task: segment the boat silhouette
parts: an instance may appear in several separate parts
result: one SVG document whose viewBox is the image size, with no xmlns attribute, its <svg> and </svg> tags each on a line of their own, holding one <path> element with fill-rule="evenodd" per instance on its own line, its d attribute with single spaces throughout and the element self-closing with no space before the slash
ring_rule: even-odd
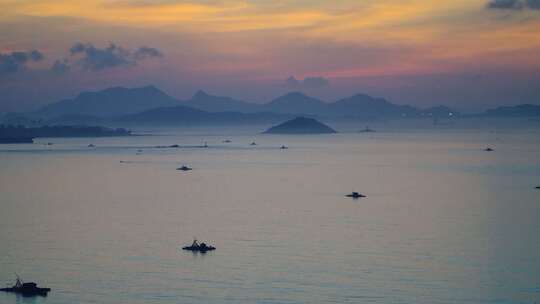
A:
<svg viewBox="0 0 540 304">
<path fill-rule="evenodd" d="M 205 253 L 208 251 L 212 251 L 216 249 L 215 247 L 208 245 L 207 246 L 204 242 L 199 244 L 196 239 L 195 239 L 192 244 L 193 245 L 182 247 L 183 250 L 195 252 Z"/>
<path fill-rule="evenodd" d="M 363 198 L 368 197 L 360 193 L 356 192 L 352 192 L 352 193 L 346 195 L 346 197 L 357 198 Z"/>
<path fill-rule="evenodd" d="M 368 127 L 370 126 L 366 126 L 365 128 L 359 131 L 359 133 L 369 133 L 374 132 L 376 131 L 370 128 Z"/>
<path fill-rule="evenodd" d="M 176 170 L 185 171 L 189 171 L 193 169 L 189 167 L 184 165 L 185 166 L 182 166 L 176 169 Z"/>
<path fill-rule="evenodd" d="M 44 288 L 38 287 L 36 283 L 32 282 L 24 282 L 17 276 L 15 284 L 11 287 L 4 288 L 0 288 L 0 291 L 16 293 L 26 297 L 37 296 L 46 296 L 52 290 L 49 288 Z"/>
</svg>

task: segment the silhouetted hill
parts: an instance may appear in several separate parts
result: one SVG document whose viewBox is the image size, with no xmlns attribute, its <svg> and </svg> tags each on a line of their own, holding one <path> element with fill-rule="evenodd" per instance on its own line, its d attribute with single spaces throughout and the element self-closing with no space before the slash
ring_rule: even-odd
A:
<svg viewBox="0 0 540 304">
<path fill-rule="evenodd" d="M 116 87 L 110 88 L 97 92 L 84 92 L 79 94 L 76 98 L 63 100 L 46 106 L 32 114 L 40 117 L 49 118 L 72 114 L 93 116 L 100 117 L 108 117 L 136 113 L 153 108 L 176 105 L 179 101 L 169 96 L 153 86 L 147 86 L 139 88 L 130 88 Z"/>
<path fill-rule="evenodd" d="M 237 100 L 228 97 L 216 96 L 208 94 L 200 89 L 191 99 L 182 103 L 182 105 L 209 112 L 224 112 L 228 111 L 241 112 L 247 113 L 260 111 L 260 105 Z"/>
<path fill-rule="evenodd" d="M 85 126 L 92 125 L 99 125 L 105 123 L 107 119 L 89 115 L 75 114 L 68 114 L 55 117 L 50 119 L 45 122 L 46 125 L 87 125 Z"/>
<path fill-rule="evenodd" d="M 420 115 L 421 110 L 411 106 L 393 104 L 382 98 L 376 98 L 363 94 L 358 94 L 330 103 L 326 103 L 318 99 L 303 94 L 299 92 L 292 92 L 279 97 L 268 103 L 263 105 L 264 109 L 271 112 L 310 115 L 323 117 L 340 118 L 359 118 L 363 119 L 382 118 L 409 117 L 416 117 Z"/>
<path fill-rule="evenodd" d="M 126 136 L 131 135 L 131 132 L 123 128 L 114 129 L 96 126 L 46 126 L 34 128 L 27 128 L 22 126 L 0 125 L 0 143 L 31 143 L 33 138 L 44 137 L 97 137 L 120 136 Z"/>
<path fill-rule="evenodd" d="M 38 117 L 33 117 L 26 114 L 20 113 L 10 112 L 5 114 L 0 117 L 0 124 L 7 125 L 12 125 L 35 126 L 40 125 L 43 123 L 43 119 L 42 119 Z"/>
<path fill-rule="evenodd" d="M 263 105 L 263 107 L 266 111 L 278 113 L 302 114 L 307 115 L 324 115 L 328 108 L 328 104 L 318 99 L 311 97 L 299 92 L 291 92 L 275 99 L 268 103 Z"/>
<path fill-rule="evenodd" d="M 523 105 L 511 106 L 503 106 L 492 109 L 487 110 L 480 116 L 499 117 L 527 117 L 540 116 L 540 105 L 522 104 Z"/>
<path fill-rule="evenodd" d="M 324 124 L 314 119 L 302 117 L 298 117 L 280 124 L 276 126 L 270 128 L 263 133 L 270 134 L 316 134 L 337 133 L 335 130 Z"/>
<path fill-rule="evenodd" d="M 118 123 L 158 124 L 168 125 L 204 125 L 227 124 L 256 123 L 269 122 L 273 122 L 281 120 L 289 116 L 272 113 L 267 113 L 263 112 L 255 113 L 225 112 L 217 112 L 213 113 L 192 108 L 185 106 L 176 106 L 174 107 L 167 107 L 148 110 L 140 113 L 123 116 L 114 121 Z"/>
<path fill-rule="evenodd" d="M 165 107 L 152 109 L 141 112 L 120 117 L 115 120 L 121 122 L 142 123 L 154 122 L 169 123 L 188 122 L 200 120 L 205 120 L 209 117 L 209 113 L 204 111 L 185 106 L 176 106 L 172 107 Z"/>
<path fill-rule="evenodd" d="M 329 110 L 329 114 L 333 116 L 343 117 L 366 118 L 379 118 L 383 117 L 387 118 L 398 117 L 409 117 L 418 116 L 419 110 L 411 106 L 393 104 L 382 98 L 376 98 L 363 94 L 358 94 L 347 98 L 342 99 L 330 104 Z"/>
</svg>

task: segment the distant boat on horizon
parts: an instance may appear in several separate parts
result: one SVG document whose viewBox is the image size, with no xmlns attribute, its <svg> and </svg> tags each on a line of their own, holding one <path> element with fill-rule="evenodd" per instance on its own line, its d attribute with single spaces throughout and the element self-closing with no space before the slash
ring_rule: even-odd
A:
<svg viewBox="0 0 540 304">
<path fill-rule="evenodd" d="M 368 127 L 370 126 L 366 126 L 365 128 L 359 131 L 359 133 L 371 133 L 376 131 L 372 129 Z"/>
<path fill-rule="evenodd" d="M 352 192 L 352 193 L 346 195 L 346 197 L 349 197 L 357 199 L 358 198 L 363 198 L 368 197 L 360 193 L 356 192 Z"/>
<path fill-rule="evenodd" d="M 187 166 L 184 165 L 180 167 L 175 170 L 184 171 L 189 171 L 193 170 L 193 169 Z"/>
</svg>

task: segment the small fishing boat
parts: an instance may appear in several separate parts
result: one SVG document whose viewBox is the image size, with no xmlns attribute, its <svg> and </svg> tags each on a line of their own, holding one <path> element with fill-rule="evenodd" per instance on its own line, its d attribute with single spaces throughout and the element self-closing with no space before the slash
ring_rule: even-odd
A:
<svg viewBox="0 0 540 304">
<path fill-rule="evenodd" d="M 188 246 L 182 247 L 182 249 L 188 251 L 205 253 L 208 251 L 212 251 L 216 249 L 215 247 L 208 245 L 207 246 L 204 242 L 199 244 L 195 238 L 191 246 Z"/>
<path fill-rule="evenodd" d="M 360 193 L 356 192 L 352 192 L 352 193 L 346 195 L 346 197 L 357 198 L 363 198 L 368 197 Z"/>
<path fill-rule="evenodd" d="M 15 284 L 11 287 L 4 288 L 0 288 L 0 291 L 16 293 L 26 297 L 37 296 L 46 296 L 52 290 L 49 288 L 44 288 L 38 287 L 36 283 L 32 282 L 24 282 L 17 276 Z"/>
</svg>

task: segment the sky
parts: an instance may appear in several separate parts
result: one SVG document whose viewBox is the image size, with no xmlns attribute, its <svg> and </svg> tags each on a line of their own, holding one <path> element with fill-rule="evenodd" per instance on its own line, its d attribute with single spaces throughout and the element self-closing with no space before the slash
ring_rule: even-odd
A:
<svg viewBox="0 0 540 304">
<path fill-rule="evenodd" d="M 464 111 L 474 111 L 497 106 L 527 103 L 540 104 L 540 0 L 298 0 L 294 1 L 278 0 L 108 0 L 63 1 L 51 0 L 0 0 L 0 112 L 32 110 L 60 99 L 76 96 L 79 92 L 102 89 L 113 86 L 137 87 L 152 84 L 175 97 L 185 100 L 201 88 L 209 93 L 260 103 L 268 101 L 290 91 L 300 91 L 328 102 L 359 93 L 385 98 L 394 103 L 425 107 L 444 104 Z"/>
</svg>

